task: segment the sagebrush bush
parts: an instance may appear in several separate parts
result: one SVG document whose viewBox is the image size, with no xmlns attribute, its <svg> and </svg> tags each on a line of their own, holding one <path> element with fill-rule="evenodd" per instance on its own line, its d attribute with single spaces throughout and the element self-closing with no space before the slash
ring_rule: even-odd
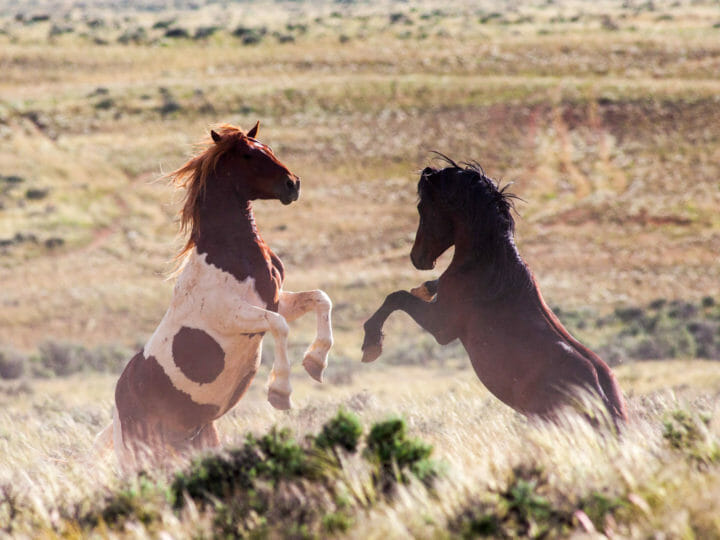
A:
<svg viewBox="0 0 720 540">
<path fill-rule="evenodd" d="M 131 356 L 129 349 L 115 345 L 101 345 L 94 348 L 88 348 L 78 344 L 66 342 L 47 340 L 39 345 L 37 353 L 33 359 L 33 374 L 37 376 L 65 376 L 84 371 L 94 371 L 114 373 L 119 373 Z"/>
<path fill-rule="evenodd" d="M 26 357 L 13 349 L 2 347 L 0 350 L 0 379 L 16 379 L 22 377 L 25 372 L 25 365 L 27 361 Z"/>
<path fill-rule="evenodd" d="M 577 335 L 611 364 L 617 364 L 627 359 L 646 360 L 684 358 L 720 359 L 720 308 L 713 297 L 707 296 L 696 302 L 657 299 L 644 306 L 617 306 L 611 314 L 602 317 L 591 310 L 567 311 L 556 307 L 556 313 L 572 332 Z"/>
</svg>

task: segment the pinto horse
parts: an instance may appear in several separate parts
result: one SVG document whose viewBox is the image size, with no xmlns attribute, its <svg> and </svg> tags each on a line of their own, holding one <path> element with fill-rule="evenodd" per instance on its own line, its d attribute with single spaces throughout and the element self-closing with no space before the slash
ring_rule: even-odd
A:
<svg viewBox="0 0 720 540">
<path fill-rule="evenodd" d="M 509 406 L 529 416 L 552 418 L 560 407 L 569 403 L 577 389 L 587 390 L 600 398 L 616 426 L 627 419 L 622 393 L 610 368 L 595 354 L 572 337 L 545 303 L 533 275 L 519 254 L 514 241 L 514 222 L 511 212 L 515 196 L 498 187 L 476 164 L 457 164 L 443 155 L 449 165 L 443 169 L 427 168 L 422 171 L 418 186 L 419 202 L 419 224 L 411 254 L 412 265 L 421 270 L 433 269 L 438 257 L 454 244 L 455 248 L 451 263 L 438 280 L 426 282 L 412 291 L 396 291 L 387 296 L 383 304 L 364 324 L 363 362 L 373 362 L 382 352 L 382 326 L 392 311 L 403 310 L 442 345 L 459 338 L 469 356 L 477 376 L 494 395 Z"/>
<path fill-rule="evenodd" d="M 298 199 L 301 180 L 279 161 L 270 148 L 256 139 L 259 123 L 246 134 L 229 125 L 212 132 L 208 148 L 170 175 L 186 192 L 181 214 L 181 229 L 190 233 L 179 259 L 183 261 L 168 310 L 142 351 L 131 359 L 116 384 L 113 423 L 98 435 L 96 447 L 114 448 L 124 470 L 139 466 L 145 460 L 156 462 L 192 450 L 220 446 L 214 421 L 231 409 L 241 398 L 259 370 L 264 332 L 271 332 L 276 345 L 267 398 L 277 410 L 291 408 L 290 365 L 287 356 L 288 323 L 313 309 L 317 316 L 317 336 L 304 355 L 303 365 L 310 376 L 321 382 L 332 340 L 330 298 L 320 290 L 293 293 L 282 290 L 285 270 L 281 261 L 263 241 L 255 225 L 251 201 L 259 199 L 275 199 L 287 205 Z"/>
</svg>

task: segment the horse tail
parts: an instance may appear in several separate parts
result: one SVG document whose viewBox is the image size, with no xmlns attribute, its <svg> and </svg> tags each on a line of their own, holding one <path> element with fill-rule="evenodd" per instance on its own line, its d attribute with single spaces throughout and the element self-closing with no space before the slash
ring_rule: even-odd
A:
<svg viewBox="0 0 720 540">
<path fill-rule="evenodd" d="M 540 307 L 546 319 L 559 335 L 581 355 L 590 361 L 595 369 L 602 392 L 601 397 L 612 418 L 614 424 L 617 429 L 628 420 L 624 399 L 616 379 L 608 365 L 596 354 L 572 336 L 545 302 L 539 289 L 533 278 Z"/>
<path fill-rule="evenodd" d="M 604 363 L 601 365 L 595 365 L 600 386 L 605 396 L 605 404 L 612 417 L 615 427 L 619 429 L 621 424 L 627 423 L 628 418 L 625 403 L 620 390 L 619 386 L 615 377 L 611 370 Z"/>
</svg>

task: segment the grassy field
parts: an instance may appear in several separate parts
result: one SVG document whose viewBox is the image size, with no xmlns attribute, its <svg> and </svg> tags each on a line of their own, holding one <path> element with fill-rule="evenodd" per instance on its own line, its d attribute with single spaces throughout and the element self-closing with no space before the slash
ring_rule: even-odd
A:
<svg viewBox="0 0 720 540">
<path fill-rule="evenodd" d="M 582 509 L 598 531 L 642 538 L 664 530 L 672 536 L 720 537 L 716 512 L 719 376 L 720 326 L 720 5 L 717 1 L 617 1 L 439 2 L 431 0 L 185 2 L 14 2 L 0 0 L 0 365 L 2 416 L 0 431 L 0 534 L 103 535 L 108 531 L 84 518 L 121 484 L 109 458 L 90 476 L 83 461 L 95 432 L 108 420 L 116 372 L 152 331 L 167 307 L 173 283 L 166 279 L 180 245 L 175 218 L 181 196 L 161 177 L 183 164 L 212 126 L 227 122 L 247 128 L 261 120 L 260 136 L 303 181 L 303 194 L 295 205 L 256 204 L 256 217 L 263 236 L 286 263 L 288 291 L 322 287 L 333 298 L 336 341 L 325 386 L 318 386 L 297 373 L 295 412 L 274 413 L 263 400 L 264 371 L 246 400 L 222 422 L 227 444 L 241 444 L 246 432 L 265 433 L 274 424 L 290 427 L 297 440 L 317 431 L 342 406 L 354 411 L 367 426 L 395 413 L 405 417 L 411 434 L 430 442 L 447 469 L 432 492 L 412 482 L 391 498 L 347 504 L 348 525 L 336 530 L 309 519 L 306 529 L 290 531 L 284 523 L 234 526 L 245 534 L 381 536 L 566 535 L 589 529 L 572 512 Z M 634 415 L 632 434 L 618 444 L 569 419 L 567 434 L 547 426 L 530 426 L 493 400 L 472 374 L 460 346 L 440 347 L 400 315 L 388 321 L 385 355 L 374 366 L 359 365 L 362 324 L 387 293 L 438 276 L 413 270 L 408 256 L 414 233 L 417 172 L 433 161 L 433 149 L 460 161 L 475 160 L 525 201 L 518 205 L 517 241 L 546 298 L 573 331 L 615 365 Z M 158 519 L 117 524 L 117 535 L 213 535 L 217 508 L 198 520 L 148 496 L 147 506 L 157 510 Z M 553 510 L 522 515 L 504 494 L 521 479 Z M 289 346 L 296 361 L 313 335 L 312 320 L 293 324 Z M 361 484 L 373 475 L 362 459 L 350 456 L 344 473 Z M 598 493 L 611 499 L 603 513 L 579 504 Z M 691 435 L 673 447 L 674 422 Z M 518 466 L 546 472 L 510 478 Z M 327 496 L 309 487 L 308 502 Z M 490 530 L 479 512 L 494 516 Z"/>
</svg>

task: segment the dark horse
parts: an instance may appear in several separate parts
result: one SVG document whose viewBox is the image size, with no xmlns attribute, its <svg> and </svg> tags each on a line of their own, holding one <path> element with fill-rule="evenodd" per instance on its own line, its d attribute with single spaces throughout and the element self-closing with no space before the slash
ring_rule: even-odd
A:
<svg viewBox="0 0 720 540">
<path fill-rule="evenodd" d="M 184 260 L 168 310 L 142 351 L 131 359 L 116 384 L 114 421 L 96 439 L 96 450 L 113 446 L 124 469 L 135 468 L 146 460 L 158 461 L 190 450 L 219 446 L 219 438 L 214 421 L 236 405 L 255 377 L 260 364 L 263 334 L 270 331 L 275 341 L 275 358 L 270 375 L 268 401 L 279 410 L 291 408 L 290 364 L 287 357 L 288 322 L 312 310 L 317 315 L 317 335 L 304 356 L 303 365 L 311 376 L 321 382 L 332 340 L 330 317 L 331 303 L 325 292 L 317 290 L 293 293 L 282 290 L 285 273 L 282 262 L 262 240 L 255 225 L 251 200 L 272 199 L 287 205 L 299 198 L 300 180 L 280 162 L 269 147 L 257 140 L 258 124 L 246 134 L 230 125 L 211 132 L 208 148 L 171 175 L 186 192 L 181 218 L 183 228 L 191 231 L 182 254 Z"/>
<path fill-rule="evenodd" d="M 527 415 L 551 418 L 559 407 L 569 403 L 578 389 L 588 390 L 600 398 L 616 425 L 627 419 L 624 401 L 616 379 L 608 366 L 595 354 L 572 337 L 545 303 L 531 272 L 520 256 L 514 242 L 513 195 L 500 188 L 475 164 L 459 165 L 446 157 L 449 166 L 443 169 L 427 168 L 423 170 L 418 185 L 419 203 L 419 225 L 410 257 L 415 267 L 422 270 L 434 268 L 436 259 L 451 246 L 455 246 L 454 256 L 449 266 L 438 280 L 427 282 L 410 292 L 398 291 L 391 293 L 364 325 L 363 362 L 372 362 L 382 353 L 383 323 L 394 310 L 403 310 L 443 345 L 459 338 L 469 355 L 476 374 L 491 392 L 506 404 Z"/>
</svg>

